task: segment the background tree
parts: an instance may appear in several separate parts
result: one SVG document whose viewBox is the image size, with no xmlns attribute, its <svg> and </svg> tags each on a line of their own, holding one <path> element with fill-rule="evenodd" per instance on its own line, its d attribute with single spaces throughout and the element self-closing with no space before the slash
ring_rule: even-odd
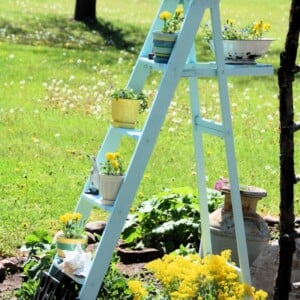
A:
<svg viewBox="0 0 300 300">
<path fill-rule="evenodd" d="M 74 18 L 75 20 L 84 22 L 88 23 L 92 23 L 96 21 L 96 0 L 76 0 L 75 13 Z"/>
<path fill-rule="evenodd" d="M 280 112 L 280 194 L 281 198 L 280 205 L 280 216 L 279 263 L 277 276 L 275 285 L 274 300 L 288 300 L 291 289 L 291 279 L 292 261 L 295 248 L 295 238 L 299 236 L 295 230 L 294 199 L 294 184 L 300 180 L 299 176 L 295 176 L 294 163 L 294 132 L 300 129 L 300 123 L 294 123 L 293 98 L 293 83 L 295 75 L 299 70 L 299 66 L 296 65 L 300 25 L 300 0 L 292 0 L 291 5 L 289 21 L 289 26 L 286 38 L 284 51 L 280 55 L 280 66 L 278 72 L 279 98 Z"/>
</svg>

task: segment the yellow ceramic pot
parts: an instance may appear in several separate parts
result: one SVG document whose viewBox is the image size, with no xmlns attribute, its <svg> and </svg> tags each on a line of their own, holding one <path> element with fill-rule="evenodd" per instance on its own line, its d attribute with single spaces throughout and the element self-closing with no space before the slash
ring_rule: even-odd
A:
<svg viewBox="0 0 300 300">
<path fill-rule="evenodd" d="M 112 102 L 112 125 L 115 127 L 130 128 L 134 128 L 136 125 L 139 112 L 140 102 L 139 100 L 123 99 L 113 99 Z"/>
</svg>

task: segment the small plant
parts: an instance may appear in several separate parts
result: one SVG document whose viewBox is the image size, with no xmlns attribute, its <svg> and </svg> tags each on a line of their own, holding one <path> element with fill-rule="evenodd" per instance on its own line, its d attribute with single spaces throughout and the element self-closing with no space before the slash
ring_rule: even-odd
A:
<svg viewBox="0 0 300 300">
<path fill-rule="evenodd" d="M 144 300 L 149 299 L 186 299 L 193 300 L 201 299 L 205 300 L 220 299 L 244 299 L 248 297 L 251 299 L 263 300 L 267 299 L 267 293 L 262 290 L 255 291 L 255 288 L 241 282 L 239 276 L 237 269 L 230 263 L 230 250 L 225 250 L 219 255 L 209 255 L 201 259 L 198 254 L 178 255 L 174 253 L 165 255 L 162 259 L 157 259 L 145 265 L 146 269 L 152 272 L 156 280 L 158 280 L 156 294 L 156 298 L 153 294 L 152 284 L 150 286 L 152 294 L 149 298 L 148 287 L 148 283 L 136 281 L 129 283 L 129 287 L 134 295 L 134 299 Z"/>
<path fill-rule="evenodd" d="M 119 152 L 107 152 L 105 156 L 106 156 L 106 160 L 104 164 L 101 167 L 101 174 L 110 175 L 120 176 L 124 175 L 125 169 L 124 171 L 123 163 L 121 159 L 121 156 Z"/>
<path fill-rule="evenodd" d="M 222 28 L 222 36 L 224 40 L 258 40 L 262 39 L 265 32 L 268 32 L 271 26 L 269 23 L 265 23 L 263 20 L 249 24 L 243 27 L 240 27 L 236 25 L 236 21 L 233 19 L 227 19 L 224 24 Z M 212 39 L 212 28 L 207 23 L 204 28 L 205 38 L 205 39 L 210 40 Z"/>
<path fill-rule="evenodd" d="M 179 5 L 175 11 L 176 12 L 172 15 L 169 11 L 162 11 L 159 16 L 161 20 L 163 20 L 162 32 L 171 34 L 175 33 L 179 31 L 181 27 L 181 25 L 184 19 L 184 13 L 182 5 Z"/>
<path fill-rule="evenodd" d="M 136 209 L 134 214 L 129 214 L 122 233 L 122 238 L 129 248 L 140 249 L 146 247 L 153 247 L 160 250 L 164 253 L 169 253 L 177 249 L 182 245 L 194 249 L 198 249 L 200 241 L 200 221 L 199 202 L 197 197 L 190 188 L 178 188 L 180 189 L 167 190 L 159 195 L 141 203 Z M 210 205 L 210 212 L 223 201 L 223 197 L 219 191 L 213 191 L 208 194 Z"/>
<path fill-rule="evenodd" d="M 82 214 L 81 214 L 77 212 L 69 213 L 69 212 L 62 215 L 58 218 L 62 224 L 62 228 L 63 234 L 65 238 L 72 238 L 70 239 L 82 238 L 84 235 L 85 230 L 84 227 L 84 223 L 85 223 L 82 219 Z"/>
<path fill-rule="evenodd" d="M 25 237 L 25 246 L 29 249 L 29 253 L 27 258 L 22 267 L 23 269 L 23 275 L 25 280 L 20 287 L 15 293 L 18 299 L 27 300 L 31 300 L 35 294 L 39 284 L 40 278 L 41 273 L 48 270 L 56 253 L 56 249 L 55 244 L 51 244 L 52 238 L 47 231 L 40 229 L 33 232 Z"/>
<path fill-rule="evenodd" d="M 140 107 L 139 111 L 141 112 L 145 111 L 148 107 L 148 96 L 143 92 L 142 91 L 137 93 L 133 89 L 129 88 L 120 88 L 113 90 L 111 94 L 110 95 L 111 99 L 116 99 L 114 100 L 122 99 L 135 100 L 139 100 L 140 102 Z"/>
</svg>

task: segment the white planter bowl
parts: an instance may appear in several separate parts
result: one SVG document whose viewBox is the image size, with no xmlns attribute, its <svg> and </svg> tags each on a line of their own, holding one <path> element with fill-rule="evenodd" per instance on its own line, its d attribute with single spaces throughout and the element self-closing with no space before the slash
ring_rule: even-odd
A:
<svg viewBox="0 0 300 300">
<path fill-rule="evenodd" d="M 275 39 L 262 39 L 260 40 L 223 40 L 224 54 L 225 63 L 230 64 L 255 64 L 256 62 L 255 60 L 263 56 L 267 52 L 269 47 L 271 43 Z M 209 42 L 212 51 L 214 51 L 214 45 L 212 39 Z"/>
</svg>

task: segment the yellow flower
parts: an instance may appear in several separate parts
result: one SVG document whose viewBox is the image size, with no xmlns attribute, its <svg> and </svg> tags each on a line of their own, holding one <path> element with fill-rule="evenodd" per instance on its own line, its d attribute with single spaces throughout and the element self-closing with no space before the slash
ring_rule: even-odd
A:
<svg viewBox="0 0 300 300">
<path fill-rule="evenodd" d="M 73 212 L 72 219 L 76 222 L 77 222 L 82 218 L 82 214 L 77 212 L 75 212 L 74 214 Z"/>
<path fill-rule="evenodd" d="M 114 159 L 115 159 L 115 153 L 111 152 L 107 152 L 106 155 L 106 159 L 110 161 Z"/>
<path fill-rule="evenodd" d="M 176 9 L 176 13 L 179 14 L 183 14 L 184 12 L 183 6 L 181 5 L 179 5 Z"/>
<path fill-rule="evenodd" d="M 160 18 L 161 19 L 165 21 L 171 18 L 172 16 L 172 14 L 168 11 L 162 11 L 159 16 Z"/>
<path fill-rule="evenodd" d="M 263 23 L 263 29 L 264 31 L 268 31 L 270 29 L 271 25 L 269 23 L 265 23 L 264 25 Z"/>
<path fill-rule="evenodd" d="M 114 169 L 118 169 L 119 165 L 119 164 L 117 160 L 112 160 L 111 163 Z"/>
<path fill-rule="evenodd" d="M 233 26 L 236 22 L 236 20 L 234 19 L 228 19 L 227 22 L 230 26 Z"/>
</svg>

